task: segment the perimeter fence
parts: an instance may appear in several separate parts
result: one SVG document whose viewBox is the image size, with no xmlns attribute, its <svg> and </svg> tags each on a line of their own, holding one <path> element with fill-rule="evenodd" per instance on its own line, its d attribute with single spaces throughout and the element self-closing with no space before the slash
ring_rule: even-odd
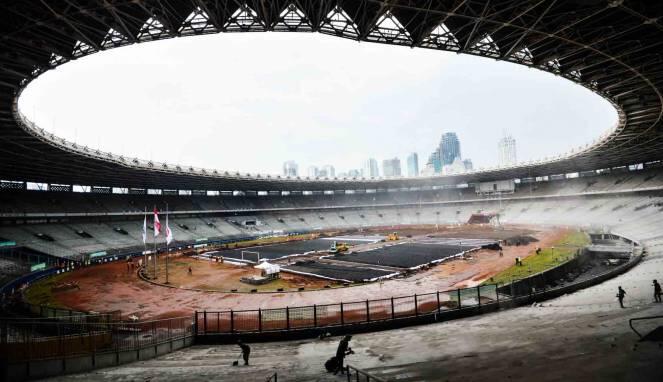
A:
<svg viewBox="0 0 663 382">
<path fill-rule="evenodd" d="M 13 308 L 26 317 L 24 320 L 32 320 L 37 321 L 43 319 L 49 319 L 70 322 L 82 323 L 87 322 L 97 323 L 102 322 L 117 322 L 121 320 L 121 310 L 97 313 L 91 312 L 84 312 L 70 309 L 54 307 L 45 305 L 41 305 L 31 304 L 24 301 L 16 302 Z"/>
<path fill-rule="evenodd" d="M 306 329 L 319 329 L 387 321 L 462 310 L 479 308 L 483 305 L 499 304 L 499 297 L 496 284 L 492 284 L 468 288 L 380 299 L 305 306 L 288 307 L 275 309 L 233 310 L 195 312 L 196 335 L 277 332 Z"/>
<path fill-rule="evenodd" d="M 106 353 L 117 353 L 138 350 L 194 336 L 192 316 L 137 322 L 125 322 L 110 320 L 108 314 L 82 316 L 78 315 L 68 317 L 61 316 L 51 319 L 17 319 L 9 318 L 0 320 L 0 354 L 4 355 L 4 361 L 10 363 L 24 361 L 64 358 L 93 354 L 97 356 Z"/>
</svg>

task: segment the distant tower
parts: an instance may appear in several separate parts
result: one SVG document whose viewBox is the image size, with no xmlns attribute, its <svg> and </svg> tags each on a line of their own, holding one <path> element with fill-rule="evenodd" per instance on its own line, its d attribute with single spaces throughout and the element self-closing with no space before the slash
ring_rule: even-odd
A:
<svg viewBox="0 0 663 382">
<path fill-rule="evenodd" d="M 362 176 L 366 178 L 377 177 L 379 176 L 378 165 L 377 161 L 373 158 L 368 158 L 364 163 L 362 167 Z"/>
<path fill-rule="evenodd" d="M 334 178 L 335 176 L 335 170 L 334 166 L 330 165 L 324 165 L 322 169 L 322 172 L 324 172 L 325 176 L 329 178 Z"/>
<path fill-rule="evenodd" d="M 438 174 L 441 173 L 442 167 L 442 163 L 441 161 L 439 147 L 437 150 L 433 151 L 430 155 L 427 163 L 427 167 L 432 169 L 434 174 Z"/>
<path fill-rule="evenodd" d="M 290 160 L 283 163 L 283 175 L 286 176 L 293 177 L 297 177 L 298 175 L 298 166 L 296 162 L 291 160 Z"/>
<path fill-rule="evenodd" d="M 512 136 L 504 134 L 506 135 L 498 142 L 498 166 L 508 166 L 513 165 L 517 163 L 516 148 L 516 141 Z"/>
<path fill-rule="evenodd" d="M 396 177 L 401 176 L 401 171 L 400 160 L 396 157 L 391 159 L 383 160 L 383 177 Z"/>
<path fill-rule="evenodd" d="M 456 158 L 461 158 L 461 152 L 460 143 L 456 133 L 452 132 L 447 133 L 443 134 L 441 140 L 439 148 L 441 161 L 443 166 L 452 164 Z"/>
<path fill-rule="evenodd" d="M 407 176 L 411 177 L 415 177 L 419 175 L 419 168 L 418 155 L 416 152 L 412 152 L 407 158 Z"/>
<path fill-rule="evenodd" d="M 315 178 L 319 176 L 319 170 L 317 166 L 310 166 L 308 169 L 308 177 L 313 178 Z"/>
</svg>

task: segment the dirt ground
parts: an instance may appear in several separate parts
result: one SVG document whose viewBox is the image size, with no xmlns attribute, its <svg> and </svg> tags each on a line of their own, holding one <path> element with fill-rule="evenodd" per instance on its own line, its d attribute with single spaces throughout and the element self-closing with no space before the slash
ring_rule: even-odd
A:
<svg viewBox="0 0 663 382">
<path fill-rule="evenodd" d="M 444 263 L 439 266 L 432 269 L 430 277 L 448 277 L 461 274 L 466 276 L 460 281 L 449 286 L 457 288 L 473 287 L 486 281 L 490 281 L 490 277 L 497 274 L 503 270 L 513 266 L 517 257 L 524 258 L 530 256 L 537 247 L 549 247 L 569 233 L 569 229 L 557 229 L 537 233 L 531 232 L 527 233 L 540 240 L 527 245 L 513 246 L 505 246 L 503 250 L 503 257 L 496 256 L 496 251 L 488 250 L 481 250 L 472 254 L 471 258 L 464 261 L 455 261 Z"/>
<path fill-rule="evenodd" d="M 66 275 L 62 282 L 77 282 L 81 290 L 52 292 L 54 303 L 83 311 L 102 311 L 120 310 L 123 316 L 135 315 L 141 319 L 171 317 L 190 314 L 194 311 L 211 310 L 273 308 L 356 301 L 426 293 L 475 286 L 512 265 L 517 257 L 525 257 L 531 254 L 536 247 L 547 247 L 562 237 L 569 231 L 564 228 L 509 227 L 503 230 L 490 227 L 462 226 L 465 228 L 438 230 L 439 234 L 461 237 L 495 238 L 509 231 L 509 235 L 526 234 L 536 237 L 540 241 L 526 245 L 504 247 L 503 257 L 499 257 L 498 251 L 482 250 L 473 253 L 466 259 L 451 260 L 408 277 L 350 287 L 299 292 L 247 293 L 230 293 L 188 290 L 151 284 L 139 278 L 136 272 L 129 272 L 124 262 L 111 263 L 80 269 Z M 175 281 L 195 287 L 205 285 L 205 279 L 190 279 L 176 271 Z M 233 284 L 239 274 L 229 269 L 227 280 L 215 282 L 212 286 L 227 287 Z M 194 271 L 193 277 L 209 274 L 215 270 L 210 264 L 200 264 Z M 294 277 L 289 282 L 293 285 L 309 282 Z"/>
<path fill-rule="evenodd" d="M 318 278 L 298 275 L 282 272 L 281 278 L 262 285 L 252 285 L 241 282 L 239 278 L 260 275 L 260 270 L 254 268 L 250 265 L 241 266 L 228 263 L 221 263 L 199 258 L 184 256 L 174 256 L 170 258 L 168 279 L 170 285 L 187 289 L 197 289 L 229 292 L 234 289 L 238 292 L 249 292 L 253 289 L 260 291 L 275 291 L 281 288 L 285 291 L 295 291 L 302 287 L 306 289 L 322 289 L 326 286 L 336 286 L 336 283 Z M 163 259 L 159 268 L 158 283 L 166 283 L 166 274 Z M 192 273 L 187 272 L 191 266 Z"/>
</svg>

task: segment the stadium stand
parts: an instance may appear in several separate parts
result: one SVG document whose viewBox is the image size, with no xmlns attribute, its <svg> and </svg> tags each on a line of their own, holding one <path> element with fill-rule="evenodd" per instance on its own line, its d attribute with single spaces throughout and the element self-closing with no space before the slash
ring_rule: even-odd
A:
<svg viewBox="0 0 663 382">
<path fill-rule="evenodd" d="M 20 245 L 54 255 L 68 257 L 111 249 L 133 248 L 141 244 L 142 222 L 145 206 L 168 203 L 174 236 L 183 243 L 206 239 L 217 239 L 270 232 L 299 232 L 408 224 L 454 224 L 467 222 L 473 213 L 486 212 L 498 214 L 501 223 L 529 223 L 535 221 L 545 224 L 564 222 L 585 225 L 588 214 L 600 218 L 606 228 L 619 223 L 618 215 L 646 218 L 663 207 L 663 177 L 659 168 L 640 171 L 520 184 L 513 193 L 502 195 L 479 195 L 473 189 L 385 192 L 355 195 L 267 196 L 187 196 L 97 195 L 96 204 L 85 203 L 91 194 L 36 191 L 2 191 L 0 196 L 12 202 L 10 212 L 3 203 L 2 220 L 9 223 L 0 227 L 0 235 L 14 241 Z M 235 209 L 204 209 L 204 207 L 231 206 Z M 48 235 L 53 241 L 40 240 L 37 234 Z M 40 202 L 45 199 L 58 201 L 46 206 Z M 82 237 L 77 232 L 84 232 L 91 237 Z M 117 232 L 116 228 L 125 231 L 127 235 Z"/>
<path fill-rule="evenodd" d="M 0 2 L 0 232 L 10 251 L 27 251 L 71 259 L 95 251 L 141 251 L 140 231 L 144 209 L 169 203 L 174 234 L 181 242 L 252 235 L 270 231 L 302 232 L 320 229 L 413 224 L 459 224 L 475 213 L 496 212 L 502 223 L 550 224 L 587 227 L 637 241 L 647 255 L 635 268 L 607 282 L 546 302 L 468 320 L 360 335 L 354 340 L 355 358 L 350 361 L 387 380 L 611 380 L 662 380 L 659 344 L 638 341 L 627 325 L 627 320 L 663 314 L 645 287 L 663 271 L 662 156 L 663 83 L 661 46 L 663 10 L 661 2 L 628 0 L 550 1 L 481 1 L 435 2 L 358 0 L 309 2 L 201 0 L 195 2 L 167 0 L 111 2 L 98 0 L 55 2 L 29 0 Z M 317 32 L 353 40 L 449 51 L 495 59 L 542 70 L 578 84 L 608 100 L 617 110 L 618 122 L 590 144 L 551 158 L 456 175 L 435 177 L 313 179 L 242 173 L 160 163 L 104 152 L 67 141 L 34 124 L 21 111 L 17 102 L 24 88 L 43 73 L 71 61 L 96 52 L 148 41 L 210 33 L 250 31 Z M 156 377 L 163 380 L 275 380 L 277 371 L 294 380 L 338 380 L 320 372 L 323 362 L 335 349 L 335 341 L 309 340 L 254 345 L 255 368 L 230 367 L 238 349 L 227 346 L 198 346 L 132 366 L 60 378 L 68 380 L 149 380 Z M 8 357 L 27 349 L 27 362 L 15 368 L 19 379 L 48 375 L 73 364 L 80 370 L 120 361 L 119 353 L 100 354 L 92 347 L 90 365 L 76 364 L 73 357 L 40 359 L 37 352 L 50 346 L 20 343 Z M 118 323 L 123 339 L 135 338 L 137 333 L 149 333 L 148 346 L 125 349 L 138 357 L 140 350 L 173 351 L 174 341 L 156 343 L 157 334 L 171 333 L 171 320 L 166 328 L 144 323 Z M 512 194 L 477 194 L 474 185 L 501 180 L 518 180 Z M 176 321 L 177 347 L 192 344 L 191 317 Z M 622 310 L 614 300 L 616 286 L 625 286 L 632 305 Z M 63 342 L 70 335 L 65 331 L 56 346 L 78 351 L 84 342 Z M 56 329 L 77 330 L 75 325 L 54 320 Z M 25 266 L 7 264 L 8 273 L 24 272 Z M 49 367 L 29 367 L 36 360 Z M 103 342 L 108 332 L 101 330 L 98 339 Z M 147 195 L 157 189 L 164 195 Z"/>
</svg>

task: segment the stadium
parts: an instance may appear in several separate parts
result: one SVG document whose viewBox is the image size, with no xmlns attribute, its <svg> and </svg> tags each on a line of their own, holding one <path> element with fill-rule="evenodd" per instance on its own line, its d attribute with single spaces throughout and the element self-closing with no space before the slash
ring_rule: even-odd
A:
<svg viewBox="0 0 663 382">
<path fill-rule="evenodd" d="M 100 1 L 8 1 L 0 4 L 0 283 L 2 297 L 0 356 L 2 380 L 162 380 L 333 381 L 560 380 L 661 381 L 662 304 L 657 304 L 652 281 L 663 276 L 663 2 L 630 0 L 452 1 L 351 0 L 289 1 L 179 0 Z M 546 159 L 452 175 L 408 177 L 290 177 L 167 164 L 92 149 L 60 137 L 31 121 L 18 106 L 22 92 L 43 73 L 87 55 L 152 41 L 230 32 L 315 32 L 357 41 L 473 55 L 545 71 L 590 90 L 613 105 L 619 120 L 592 143 Z M 325 371 L 325 362 L 336 353 L 339 339 L 353 334 L 342 375 Z M 251 346 L 251 366 L 238 366 L 238 339 Z"/>
</svg>

